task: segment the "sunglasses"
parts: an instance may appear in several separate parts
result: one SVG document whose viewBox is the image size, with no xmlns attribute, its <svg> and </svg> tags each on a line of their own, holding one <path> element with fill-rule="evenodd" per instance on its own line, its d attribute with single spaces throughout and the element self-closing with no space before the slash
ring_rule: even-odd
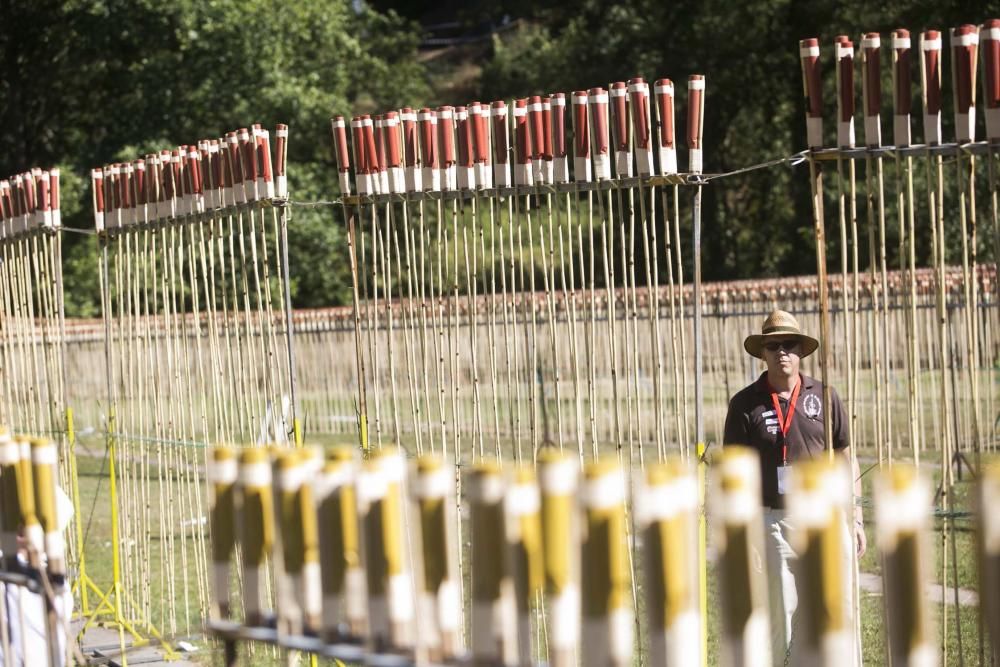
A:
<svg viewBox="0 0 1000 667">
<path fill-rule="evenodd" d="M 786 340 L 782 341 L 777 341 L 765 344 L 764 348 L 771 352 L 776 352 L 783 349 L 783 350 L 791 352 L 798 348 L 799 344 L 799 340 Z"/>
</svg>

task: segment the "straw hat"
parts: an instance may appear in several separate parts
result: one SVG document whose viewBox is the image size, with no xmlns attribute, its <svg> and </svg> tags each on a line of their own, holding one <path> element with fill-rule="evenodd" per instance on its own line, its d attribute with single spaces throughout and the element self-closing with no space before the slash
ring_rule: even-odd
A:
<svg viewBox="0 0 1000 667">
<path fill-rule="evenodd" d="M 800 357 L 806 357 L 813 353 L 819 346 L 818 340 L 802 333 L 797 320 L 788 312 L 781 310 L 776 310 L 769 314 L 762 326 L 761 334 L 754 334 L 747 337 L 744 342 L 744 348 L 752 356 L 763 359 L 763 348 L 769 339 L 775 339 L 786 340 L 793 337 L 799 341 L 802 351 Z"/>
</svg>

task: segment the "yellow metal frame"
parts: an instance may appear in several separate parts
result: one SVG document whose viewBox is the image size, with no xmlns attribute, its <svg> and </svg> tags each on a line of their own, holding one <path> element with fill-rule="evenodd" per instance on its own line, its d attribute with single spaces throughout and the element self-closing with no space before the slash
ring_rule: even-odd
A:
<svg viewBox="0 0 1000 667">
<path fill-rule="evenodd" d="M 137 606 L 122 587 L 119 549 L 117 489 L 115 459 L 115 421 L 113 409 L 109 417 L 107 439 L 109 466 L 108 476 L 110 492 L 112 539 L 113 579 L 111 585 L 103 591 L 87 573 L 81 516 L 76 449 L 76 442 L 72 409 L 67 407 L 65 415 L 71 471 L 72 499 L 76 518 L 76 536 L 79 574 L 71 589 L 80 594 L 80 611 L 74 614 L 75 620 L 86 619 L 77 634 L 77 643 L 90 626 L 113 627 L 118 628 L 119 644 L 123 665 L 127 665 L 125 638 L 127 632 L 133 639 L 132 648 L 148 645 L 155 640 L 160 644 L 167 660 L 177 660 L 179 656 L 148 619 L 128 619 L 123 610 L 123 598 L 128 600 L 133 607 Z M 95 606 L 91 609 L 88 591 L 98 596 Z M 145 630 L 145 637 L 138 629 Z"/>
</svg>

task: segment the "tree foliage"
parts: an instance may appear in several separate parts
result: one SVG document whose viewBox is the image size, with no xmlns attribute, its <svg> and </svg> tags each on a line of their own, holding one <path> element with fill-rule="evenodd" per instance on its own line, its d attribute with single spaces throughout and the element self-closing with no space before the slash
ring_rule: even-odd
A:
<svg viewBox="0 0 1000 667">
<path fill-rule="evenodd" d="M 0 175 L 39 165 L 61 165 L 64 177 L 64 222 L 70 227 L 91 228 L 88 169 L 113 161 L 134 158 L 153 149 L 185 144 L 257 121 L 270 128 L 280 121 L 290 125 L 289 178 L 292 198 L 303 201 L 330 199 L 335 189 L 329 138 L 329 117 L 363 106 L 382 108 L 422 101 L 428 92 L 423 69 L 415 57 L 420 29 L 391 12 L 356 10 L 345 0 L 314 0 L 297 4 L 273 0 L 51 0 L 0 0 L 0 51 L 4 73 L 0 78 Z M 293 300 L 303 306 L 344 302 L 349 272 L 335 260 L 343 256 L 341 228 L 332 209 L 296 209 L 290 231 Z M 96 245 L 92 237 L 66 236 L 65 250 L 68 315 L 94 315 L 98 306 Z"/>
</svg>

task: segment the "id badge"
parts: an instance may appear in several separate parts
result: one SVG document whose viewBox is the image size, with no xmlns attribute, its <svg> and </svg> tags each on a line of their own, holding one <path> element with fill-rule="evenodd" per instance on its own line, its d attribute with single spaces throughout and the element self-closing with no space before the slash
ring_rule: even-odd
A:
<svg viewBox="0 0 1000 667">
<path fill-rule="evenodd" d="M 779 495 L 785 495 L 790 487 L 791 467 L 786 465 L 777 467 L 777 491 Z"/>
</svg>

